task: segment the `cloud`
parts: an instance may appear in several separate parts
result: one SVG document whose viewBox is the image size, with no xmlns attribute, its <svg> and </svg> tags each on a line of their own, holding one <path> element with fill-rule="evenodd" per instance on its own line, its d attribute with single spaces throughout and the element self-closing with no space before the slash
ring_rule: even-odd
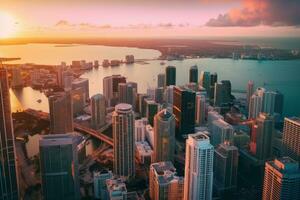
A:
<svg viewBox="0 0 300 200">
<path fill-rule="evenodd" d="M 218 27 L 239 26 L 243 26 L 245 27 L 262 25 L 273 26 L 300 26 L 300 0 L 244 0 L 241 8 L 232 9 L 228 13 L 220 14 L 217 18 L 213 18 L 209 20 L 206 24 L 207 26 Z"/>
<path fill-rule="evenodd" d="M 60 20 L 53 26 L 56 28 L 72 29 L 89 30 L 106 29 L 112 28 L 110 27 L 112 26 L 108 24 L 100 25 L 96 25 L 88 23 L 83 23 L 75 24 L 68 22 L 70 21 L 64 20 Z"/>
</svg>

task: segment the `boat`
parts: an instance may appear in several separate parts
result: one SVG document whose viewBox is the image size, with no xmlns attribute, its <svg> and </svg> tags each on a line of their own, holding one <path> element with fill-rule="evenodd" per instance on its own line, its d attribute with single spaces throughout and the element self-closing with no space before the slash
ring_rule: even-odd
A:
<svg viewBox="0 0 300 200">
<path fill-rule="evenodd" d="M 43 101 L 40 99 L 38 99 L 37 102 L 40 103 Z"/>
</svg>

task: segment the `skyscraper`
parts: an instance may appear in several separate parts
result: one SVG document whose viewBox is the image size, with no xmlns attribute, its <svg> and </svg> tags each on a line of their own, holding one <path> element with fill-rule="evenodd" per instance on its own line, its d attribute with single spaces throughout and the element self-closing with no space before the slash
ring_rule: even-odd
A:
<svg viewBox="0 0 300 200">
<path fill-rule="evenodd" d="M 174 160 L 175 148 L 175 119 L 174 115 L 165 109 L 157 113 L 154 118 L 154 153 L 153 158 L 154 162 L 167 161 L 172 161 Z"/>
<path fill-rule="evenodd" d="M 174 86 L 172 85 L 169 86 L 168 85 L 165 91 L 164 101 L 168 104 L 168 105 L 173 106 L 173 95 L 174 91 L 172 90 L 174 90 Z"/>
<path fill-rule="evenodd" d="M 113 76 L 108 76 L 103 78 L 103 94 L 107 100 L 108 106 L 114 106 L 117 104 L 118 100 L 118 87 L 119 83 L 126 83 L 126 79 L 124 76 L 118 75 L 111 75 Z"/>
<path fill-rule="evenodd" d="M 182 200 L 183 196 L 184 181 L 183 177 L 180 177 L 176 175 L 176 169 L 170 161 L 166 161 L 168 162 L 160 162 L 151 164 L 149 172 L 149 193 L 151 200 Z"/>
<path fill-rule="evenodd" d="M 283 137 L 283 150 L 285 155 L 287 155 L 293 159 L 300 162 L 300 119 L 299 117 L 293 117 L 289 118 L 285 118 L 284 120 Z"/>
<path fill-rule="evenodd" d="M 206 89 L 208 96 L 210 95 L 210 84 L 211 86 L 210 82 L 211 84 L 210 77 L 210 72 L 201 71 L 200 76 L 200 85 Z"/>
<path fill-rule="evenodd" d="M 255 156 L 258 159 L 262 162 L 266 161 L 267 159 L 271 158 L 272 154 L 272 146 L 274 127 L 274 121 L 273 117 L 266 113 L 260 113 L 255 122 L 255 124 L 252 131 L 253 131 L 251 135 L 251 140 L 250 147 L 251 151 Z"/>
<path fill-rule="evenodd" d="M 197 65 L 195 65 L 191 67 L 189 71 L 189 82 L 192 83 L 198 83 L 198 69 Z"/>
<path fill-rule="evenodd" d="M 273 91 L 265 91 L 263 95 L 263 99 L 262 112 L 264 112 L 272 115 L 274 114 L 275 106 L 276 95 L 277 93 Z"/>
<path fill-rule="evenodd" d="M 222 106 L 227 103 L 228 103 L 226 97 L 227 93 L 226 95 L 226 89 L 224 84 L 222 83 L 215 83 L 214 98 L 214 106 L 218 107 Z"/>
<path fill-rule="evenodd" d="M 78 165 L 77 148 L 77 144 L 74 137 L 70 134 L 60 134 L 56 135 L 49 135 L 43 136 L 39 142 L 40 159 L 40 163 L 42 184 L 42 195 L 44 200 L 62 199 L 71 200 L 76 199 L 80 200 L 79 185 L 79 172 Z"/>
<path fill-rule="evenodd" d="M 189 135 L 186 141 L 186 148 L 185 171 L 184 196 L 183 200 L 212 200 L 213 173 L 213 165 L 214 147 L 210 143 L 209 138 L 206 134 L 208 132 L 201 132 Z"/>
<path fill-rule="evenodd" d="M 132 105 L 133 110 L 136 110 L 136 105 L 137 87 L 137 83 L 133 82 L 129 82 L 125 83 L 119 83 L 118 88 L 119 103 L 126 103 Z"/>
<path fill-rule="evenodd" d="M 0 116 L 1 114 L 0 121 L 0 153 L 1 151 L 0 158 L 0 199 L 7 200 L 18 200 L 18 192 L 19 194 L 18 187 L 19 187 L 18 182 L 18 178 L 16 164 L 16 157 L 14 136 L 12 120 L 10 99 L 9 88 L 8 83 L 7 70 L 0 67 Z"/>
<path fill-rule="evenodd" d="M 134 149 L 135 145 L 134 126 L 134 114 L 132 110 L 132 105 L 122 103 L 115 106 L 115 110 L 113 113 L 112 118 L 113 136 L 114 150 L 113 171 L 115 175 L 127 177 L 134 176 L 135 174 L 135 153 Z"/>
<path fill-rule="evenodd" d="M 158 73 L 157 80 L 157 85 L 158 89 L 160 87 L 165 87 L 166 79 L 166 74 L 162 73 L 160 73 L 159 75 Z"/>
<path fill-rule="evenodd" d="M 300 199 L 300 172 L 299 163 L 288 157 L 283 157 L 273 160 L 275 161 L 270 161 L 266 162 L 265 166 L 265 170 L 263 190 L 263 195 L 262 200 L 293 200 Z"/>
<path fill-rule="evenodd" d="M 215 83 L 217 83 L 218 77 L 217 73 L 212 73 L 214 74 L 210 74 L 210 80 L 209 91 L 207 91 L 207 94 L 209 94 L 210 99 L 214 99 Z"/>
<path fill-rule="evenodd" d="M 87 101 L 89 100 L 89 79 L 87 78 L 78 78 L 72 81 L 72 89 L 74 90 L 78 88 L 82 88 L 83 90 L 84 96 L 84 100 Z"/>
<path fill-rule="evenodd" d="M 234 132 L 234 131 L 233 127 L 222 119 L 217 119 L 219 120 L 215 120 L 212 122 L 211 139 L 211 144 L 216 147 L 217 146 L 220 144 L 224 143 L 226 141 L 230 143 L 231 144 L 233 144 Z"/>
<path fill-rule="evenodd" d="M 176 68 L 173 66 L 169 66 L 167 67 L 166 68 L 166 86 L 172 85 L 176 85 Z"/>
<path fill-rule="evenodd" d="M 16 68 L 16 67 L 12 69 L 12 76 L 11 87 L 14 88 L 22 87 L 23 86 L 23 82 L 21 73 L 21 69 L 20 68 Z"/>
<path fill-rule="evenodd" d="M 220 144 L 215 151 L 214 158 L 214 185 L 218 192 L 222 194 L 227 193 L 233 191 L 237 188 L 237 184 L 238 162 L 238 148 L 234 146 L 230 145 L 229 141 L 224 143 Z"/>
<path fill-rule="evenodd" d="M 71 91 L 68 91 L 64 92 L 58 92 L 48 97 L 49 104 L 50 118 L 50 130 L 51 134 L 61 134 L 71 132 L 73 132 L 73 112 L 72 97 L 72 93 Z"/>
<path fill-rule="evenodd" d="M 205 123 L 206 103 L 206 99 L 204 95 L 196 95 L 196 119 L 195 117 L 196 124 L 201 126 L 202 125 Z"/>
<path fill-rule="evenodd" d="M 186 135 L 194 132 L 195 118 L 195 92 L 194 92 L 189 89 L 187 89 L 179 87 L 174 87 L 173 100 L 174 100 L 173 105 L 173 112 L 175 116 L 176 122 L 176 131 L 178 135 L 183 136 L 181 135 Z"/>
<path fill-rule="evenodd" d="M 263 109 L 263 97 L 266 90 L 263 88 L 258 88 L 252 96 L 251 95 L 249 106 L 248 118 L 251 119 L 255 119 Z"/>
<path fill-rule="evenodd" d="M 152 100 L 146 100 L 148 99 L 145 100 L 146 106 L 146 116 L 150 125 L 153 126 L 154 122 L 154 117 L 160 109 L 160 105 L 154 101 Z"/>
<path fill-rule="evenodd" d="M 251 98 L 254 92 L 254 82 L 251 80 L 249 80 L 247 86 L 247 94 L 246 98 L 247 96 L 247 101 L 246 106 L 249 107 L 250 101 Z"/>
<path fill-rule="evenodd" d="M 98 129 L 105 125 L 106 121 L 106 104 L 105 97 L 101 94 L 97 94 L 91 97 L 91 112 L 92 116 L 91 123 L 93 128 Z"/>
</svg>

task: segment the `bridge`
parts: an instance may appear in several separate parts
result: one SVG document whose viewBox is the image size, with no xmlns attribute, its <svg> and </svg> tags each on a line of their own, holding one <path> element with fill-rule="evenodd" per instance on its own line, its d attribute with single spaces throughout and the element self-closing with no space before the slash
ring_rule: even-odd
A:
<svg viewBox="0 0 300 200">
<path fill-rule="evenodd" d="M 102 133 L 90 128 L 77 123 L 73 123 L 74 129 L 76 131 L 86 134 L 90 135 L 95 138 L 100 140 L 112 146 L 113 146 L 113 139 L 106 135 Z M 49 114 L 45 112 L 39 111 L 32 109 L 26 109 L 24 112 L 29 115 L 33 116 L 34 118 L 41 119 L 47 121 L 49 121 Z"/>
</svg>

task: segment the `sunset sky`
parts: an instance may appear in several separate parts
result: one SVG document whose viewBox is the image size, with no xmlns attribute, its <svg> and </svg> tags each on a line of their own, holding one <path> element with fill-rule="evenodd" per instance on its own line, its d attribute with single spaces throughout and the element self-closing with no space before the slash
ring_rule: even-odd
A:
<svg viewBox="0 0 300 200">
<path fill-rule="evenodd" d="M 88 0 L 84 1 L 72 0 L 0 0 L 0 38 L 17 37 L 68 37 L 72 36 L 77 37 L 95 36 L 100 37 L 121 37 L 182 36 L 198 37 L 217 36 L 300 36 L 300 0 L 294 0 L 185 0 Z"/>
</svg>

